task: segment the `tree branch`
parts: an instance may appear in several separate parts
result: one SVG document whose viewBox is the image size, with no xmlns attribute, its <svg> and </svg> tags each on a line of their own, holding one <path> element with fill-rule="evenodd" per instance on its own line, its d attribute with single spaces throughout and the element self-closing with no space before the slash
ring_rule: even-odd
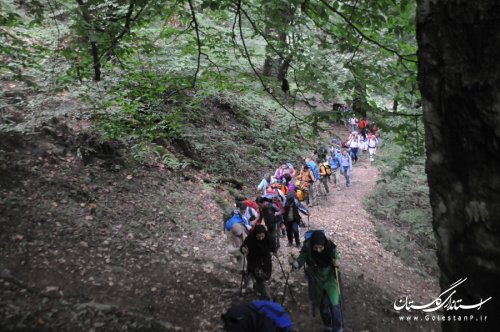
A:
<svg viewBox="0 0 500 332">
<path fill-rule="evenodd" d="M 376 45 L 381 48 L 394 54 L 402 60 L 410 62 L 417 63 L 417 61 L 409 58 L 401 54 L 396 50 L 390 48 L 371 38 L 365 34 L 348 18 L 344 14 L 340 12 L 324 0 L 319 1 L 324 4 L 327 8 L 342 18 L 352 29 L 356 31 L 356 33 L 366 40 Z"/>
<path fill-rule="evenodd" d="M 297 116 L 294 112 L 289 110 L 271 91 L 261 76 L 256 69 L 252 61 L 246 45 L 245 40 L 243 33 L 241 14 L 241 0 L 238 0 L 237 5 L 237 10 L 236 14 L 238 18 L 238 24 L 240 35 L 245 55 L 253 71 L 260 81 L 265 90 L 284 110 L 291 115 L 297 120 L 299 120 L 303 123 L 308 124 L 306 125 L 313 126 L 304 119 Z"/>
<path fill-rule="evenodd" d="M 192 18 L 192 24 L 194 24 L 194 27 L 196 35 L 197 47 L 198 51 L 197 62 L 197 66 L 196 71 L 194 75 L 192 86 L 192 88 L 195 88 L 198 74 L 200 70 L 201 60 L 201 55 L 203 54 L 201 48 L 201 43 L 198 24 L 195 13 L 193 3 L 192 5 L 192 0 L 188 0 Z"/>
</svg>

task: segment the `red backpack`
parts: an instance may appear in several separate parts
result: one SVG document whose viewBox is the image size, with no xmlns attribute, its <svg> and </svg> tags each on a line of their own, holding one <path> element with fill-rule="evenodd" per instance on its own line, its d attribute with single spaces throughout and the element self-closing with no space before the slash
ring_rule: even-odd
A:
<svg viewBox="0 0 500 332">
<path fill-rule="evenodd" d="M 261 217 L 259 212 L 259 208 L 256 202 L 249 199 L 247 199 L 241 202 L 245 203 L 248 207 L 249 207 L 253 208 L 257 213 L 257 215 L 256 224 L 260 224 L 260 221 Z"/>
</svg>

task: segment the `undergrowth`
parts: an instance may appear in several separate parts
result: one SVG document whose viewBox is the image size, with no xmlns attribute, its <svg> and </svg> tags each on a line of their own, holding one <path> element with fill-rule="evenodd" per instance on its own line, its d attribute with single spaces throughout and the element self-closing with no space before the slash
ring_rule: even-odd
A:
<svg viewBox="0 0 500 332">
<path fill-rule="evenodd" d="M 431 208 L 429 198 L 429 191 L 425 171 L 423 158 L 414 160 L 412 164 L 401 167 L 398 157 L 401 152 L 401 148 L 393 143 L 389 134 L 383 141 L 383 146 L 378 150 L 379 154 L 375 164 L 381 169 L 381 177 L 372 193 L 365 199 L 365 208 L 374 218 L 376 232 L 385 248 L 393 252 L 403 260 L 407 265 L 418 268 L 423 267 L 428 274 L 436 274 L 438 270 L 435 253 L 436 247 L 433 233 Z M 393 172 L 395 168 L 399 168 L 397 172 Z"/>
</svg>

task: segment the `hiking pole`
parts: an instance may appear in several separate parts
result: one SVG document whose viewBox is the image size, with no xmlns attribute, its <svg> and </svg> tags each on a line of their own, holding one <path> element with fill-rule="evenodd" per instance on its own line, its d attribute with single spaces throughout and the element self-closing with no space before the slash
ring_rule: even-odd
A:
<svg viewBox="0 0 500 332">
<path fill-rule="evenodd" d="M 286 290 L 288 283 L 288 278 L 285 273 L 283 267 L 279 258 L 280 257 L 277 257 L 280 268 L 282 272 L 283 276 L 285 279 L 285 290 L 286 292 Z M 292 291 L 290 287 L 288 285 L 288 289 L 291 297 L 294 302 L 297 302 Z M 284 292 L 284 297 L 285 295 L 285 293 Z"/>
<path fill-rule="evenodd" d="M 287 286 L 288 287 L 290 291 L 290 285 L 289 287 L 288 283 L 290 272 L 286 275 L 285 281 L 285 285 L 283 293 L 282 301 L 281 302 L 281 306 L 283 306 L 286 295 Z M 295 302 L 295 299 L 294 300 Z"/>
<path fill-rule="evenodd" d="M 245 264 L 246 256 L 243 256 L 243 263 L 241 272 L 242 276 L 240 286 L 240 291 L 239 295 L 241 298 L 243 294 L 242 293 L 243 285 L 245 277 Z"/>
</svg>

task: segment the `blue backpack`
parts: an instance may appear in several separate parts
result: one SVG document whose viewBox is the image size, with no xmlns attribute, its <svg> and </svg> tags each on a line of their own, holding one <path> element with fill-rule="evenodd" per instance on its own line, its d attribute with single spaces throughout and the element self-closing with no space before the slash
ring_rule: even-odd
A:
<svg viewBox="0 0 500 332">
<path fill-rule="evenodd" d="M 225 227 L 227 231 L 230 231 L 234 223 L 240 223 L 243 225 L 249 225 L 249 224 L 245 217 L 243 217 L 239 211 L 233 215 L 226 223 Z"/>
<path fill-rule="evenodd" d="M 250 306 L 267 317 L 269 320 L 273 321 L 277 328 L 281 331 L 290 331 L 292 327 L 292 322 L 282 306 L 278 304 L 271 301 L 261 300 L 257 300 L 251 302 Z"/>
<path fill-rule="evenodd" d="M 305 241 L 308 241 L 310 238 L 313 232 L 317 230 L 309 230 L 307 231 L 306 231 L 304 235 Z M 320 230 L 322 233 L 326 235 L 325 231 L 324 230 Z"/>
</svg>

